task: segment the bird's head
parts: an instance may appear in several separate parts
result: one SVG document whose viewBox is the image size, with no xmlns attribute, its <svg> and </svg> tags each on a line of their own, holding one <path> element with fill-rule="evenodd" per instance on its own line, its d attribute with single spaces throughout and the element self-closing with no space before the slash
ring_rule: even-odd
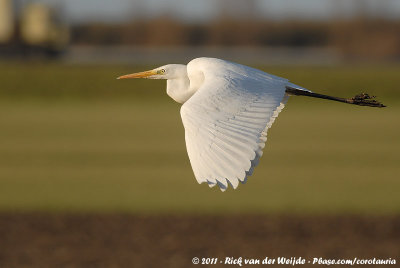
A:
<svg viewBox="0 0 400 268">
<path fill-rule="evenodd" d="M 143 78 L 152 79 L 173 79 L 182 77 L 187 76 L 187 72 L 186 65 L 178 64 L 169 64 L 154 69 L 152 70 L 135 73 L 124 75 L 117 78 L 118 79 Z"/>
</svg>

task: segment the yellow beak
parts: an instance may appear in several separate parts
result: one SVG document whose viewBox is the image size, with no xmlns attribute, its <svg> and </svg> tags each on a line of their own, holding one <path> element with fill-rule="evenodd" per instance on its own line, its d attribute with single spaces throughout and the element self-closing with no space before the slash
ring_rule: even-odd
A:
<svg viewBox="0 0 400 268">
<path fill-rule="evenodd" d="M 118 77 L 117 79 L 123 79 L 140 78 L 146 78 L 150 76 L 158 74 L 157 73 L 157 72 L 153 70 L 149 70 L 151 71 L 138 72 L 138 73 L 129 74 Z"/>
</svg>

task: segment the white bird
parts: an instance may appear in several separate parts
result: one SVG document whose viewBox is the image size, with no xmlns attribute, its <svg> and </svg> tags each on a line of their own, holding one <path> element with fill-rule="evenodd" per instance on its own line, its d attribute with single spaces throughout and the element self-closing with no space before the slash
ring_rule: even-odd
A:
<svg viewBox="0 0 400 268">
<path fill-rule="evenodd" d="M 317 94 L 297 85 L 290 83 L 287 79 L 275 76 L 250 67 L 215 58 L 195 58 L 186 65 L 178 64 L 170 64 L 148 71 L 121 76 L 117 79 L 136 78 L 167 79 L 167 94 L 177 102 L 183 104 L 180 111 L 185 131 L 185 138 L 187 150 L 192 168 L 198 183 L 206 183 L 211 187 L 218 185 L 223 192 L 230 184 L 235 190 L 240 183 L 245 183 L 258 163 L 267 139 L 267 131 L 283 108 L 290 95 L 300 95 L 328 99 L 353 104 L 378 107 L 385 107 L 365 93 L 349 99 L 340 98 Z"/>
</svg>

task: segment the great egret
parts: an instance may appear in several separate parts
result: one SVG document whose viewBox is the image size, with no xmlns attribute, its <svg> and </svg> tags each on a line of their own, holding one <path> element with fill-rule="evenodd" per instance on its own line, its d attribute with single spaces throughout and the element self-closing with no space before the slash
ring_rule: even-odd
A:
<svg viewBox="0 0 400 268">
<path fill-rule="evenodd" d="M 119 76 L 118 79 L 134 78 L 167 79 L 167 94 L 176 101 L 183 104 L 180 111 L 185 131 L 186 146 L 193 171 L 199 184 L 205 182 L 211 187 L 218 185 L 223 192 L 230 184 L 235 190 L 240 182 L 244 184 L 258 163 L 267 139 L 267 132 L 284 106 L 290 95 L 301 95 L 332 100 L 359 105 L 377 107 L 385 107 L 367 94 L 361 94 L 349 99 L 335 97 L 314 93 L 297 85 L 290 83 L 287 79 L 275 76 L 250 67 L 215 58 L 195 58 L 186 65 L 178 64 L 170 64 L 148 71 Z"/>
</svg>

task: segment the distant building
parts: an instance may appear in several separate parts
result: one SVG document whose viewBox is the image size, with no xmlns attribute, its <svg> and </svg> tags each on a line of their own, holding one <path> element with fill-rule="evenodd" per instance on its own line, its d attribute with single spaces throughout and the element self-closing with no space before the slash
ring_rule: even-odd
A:
<svg viewBox="0 0 400 268">
<path fill-rule="evenodd" d="M 0 0 L 0 55 L 7 56 L 21 55 L 26 56 L 41 54 L 51 56 L 56 56 L 63 52 L 67 47 L 70 39 L 68 27 L 60 21 L 58 11 L 44 4 L 31 2 L 26 5 L 22 6 L 20 12 L 16 12 L 13 0 Z"/>
<path fill-rule="evenodd" d="M 14 33 L 14 16 L 12 2 L 11 0 L 0 0 L 0 44 L 4 44 L 5 43 L 10 42 L 13 37 Z"/>
</svg>

